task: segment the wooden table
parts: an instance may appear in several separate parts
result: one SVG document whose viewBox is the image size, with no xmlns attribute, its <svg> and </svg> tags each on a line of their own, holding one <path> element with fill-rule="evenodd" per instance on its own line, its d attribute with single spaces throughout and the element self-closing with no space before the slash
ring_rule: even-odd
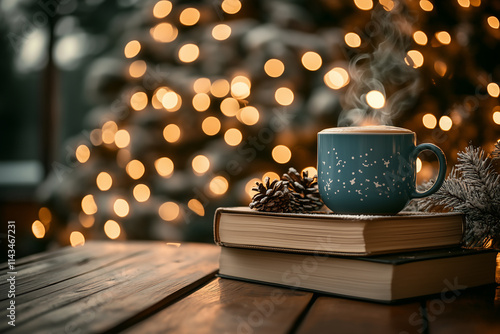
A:
<svg viewBox="0 0 500 334">
<path fill-rule="evenodd" d="M 219 248 L 213 245 L 199 244 L 169 244 L 154 242 L 89 242 L 84 247 L 68 248 L 34 255 L 16 261 L 15 327 L 8 325 L 4 311 L 8 305 L 6 275 L 6 263 L 2 265 L 1 293 L 3 314 L 0 324 L 0 333 L 86 333 L 93 332 L 160 333 L 295 333 L 500 333 L 500 289 L 494 284 L 464 291 L 454 300 L 443 300 L 436 296 L 397 305 L 386 305 L 321 295 L 301 291 L 217 278 Z"/>
</svg>

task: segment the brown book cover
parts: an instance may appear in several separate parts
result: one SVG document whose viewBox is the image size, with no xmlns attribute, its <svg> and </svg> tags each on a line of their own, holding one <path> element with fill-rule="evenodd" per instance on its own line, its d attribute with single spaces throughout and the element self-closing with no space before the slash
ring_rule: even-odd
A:
<svg viewBox="0 0 500 334">
<path fill-rule="evenodd" d="M 449 247 L 460 243 L 463 231 L 463 215 L 455 213 L 402 213 L 390 216 L 354 215 L 340 215 L 329 213 L 312 213 L 308 214 L 259 212 L 245 207 L 234 207 L 230 208 L 220 208 L 216 211 L 214 219 L 214 242 L 220 246 L 305 253 L 350 255 L 354 256 L 390 253 L 429 248 Z"/>
</svg>

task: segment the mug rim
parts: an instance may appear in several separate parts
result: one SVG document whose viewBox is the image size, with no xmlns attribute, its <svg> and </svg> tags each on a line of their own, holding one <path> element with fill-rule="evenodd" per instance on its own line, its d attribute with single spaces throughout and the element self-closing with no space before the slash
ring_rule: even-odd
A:
<svg viewBox="0 0 500 334">
<path fill-rule="evenodd" d="M 360 126 L 356 127 L 339 127 L 327 128 L 320 131 L 317 135 L 324 134 L 347 135 L 415 135 L 415 132 L 408 129 L 398 127 L 390 126 Z"/>
</svg>

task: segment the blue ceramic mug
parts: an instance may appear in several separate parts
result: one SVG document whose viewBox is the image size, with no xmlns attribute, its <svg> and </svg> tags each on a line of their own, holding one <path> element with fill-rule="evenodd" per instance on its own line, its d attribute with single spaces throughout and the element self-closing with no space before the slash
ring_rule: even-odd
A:
<svg viewBox="0 0 500 334">
<path fill-rule="evenodd" d="M 386 126 L 371 126 L 369 127 L 351 127 L 326 129 L 318 133 L 318 185 L 321 197 L 327 207 L 336 213 L 353 214 L 394 214 L 402 210 L 412 198 L 420 198 L 430 195 L 438 190 L 444 181 L 446 170 L 446 157 L 440 148 L 432 144 L 423 144 L 416 146 L 416 134 L 408 129 Z M 424 192 L 417 192 L 416 187 L 416 160 L 419 153 L 424 150 L 430 150 L 436 154 L 439 162 L 439 173 L 436 181 L 430 189 Z"/>
</svg>

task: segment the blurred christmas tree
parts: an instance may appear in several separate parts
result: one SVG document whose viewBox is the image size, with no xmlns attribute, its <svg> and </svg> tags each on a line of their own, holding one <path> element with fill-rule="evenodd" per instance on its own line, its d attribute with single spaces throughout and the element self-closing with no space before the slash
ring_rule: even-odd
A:
<svg viewBox="0 0 500 334">
<path fill-rule="evenodd" d="M 41 189 L 44 201 L 65 225 L 53 230 L 63 243 L 77 244 L 88 238 L 126 238 L 210 240 L 214 208 L 224 205 L 247 205 L 251 197 L 250 188 L 265 176 L 278 177 L 291 166 L 313 171 L 316 164 L 316 133 L 323 128 L 341 125 L 380 123 L 400 125 L 416 131 L 420 140 L 438 143 L 451 156 L 471 139 L 482 145 L 492 145 L 499 136 L 500 110 L 498 103 L 499 87 L 493 78 L 498 76 L 499 26 L 495 5 L 483 5 L 478 1 L 458 0 L 434 5 L 429 1 L 382 1 L 375 3 L 371 0 L 336 1 L 165 1 L 142 4 L 110 27 L 109 35 L 116 36 L 114 52 L 96 60 L 87 78 L 89 91 L 98 105 L 87 117 L 88 134 L 71 140 L 74 150 L 73 163 L 54 163 L 54 172 Z"/>
</svg>

